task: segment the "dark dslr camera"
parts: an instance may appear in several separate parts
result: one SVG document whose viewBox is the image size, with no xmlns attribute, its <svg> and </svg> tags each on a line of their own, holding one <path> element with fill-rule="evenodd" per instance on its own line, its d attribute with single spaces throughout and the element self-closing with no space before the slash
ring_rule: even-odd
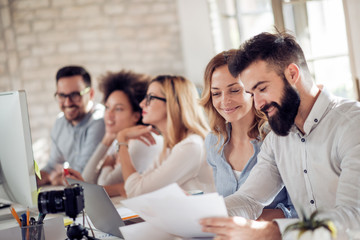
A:
<svg viewBox="0 0 360 240">
<path fill-rule="evenodd" d="M 84 209 L 84 198 L 83 187 L 78 184 L 73 184 L 68 186 L 62 190 L 58 191 L 54 191 L 40 192 L 38 196 L 38 208 L 39 212 L 43 214 L 63 212 L 68 216 L 75 219 L 80 212 Z"/>
</svg>

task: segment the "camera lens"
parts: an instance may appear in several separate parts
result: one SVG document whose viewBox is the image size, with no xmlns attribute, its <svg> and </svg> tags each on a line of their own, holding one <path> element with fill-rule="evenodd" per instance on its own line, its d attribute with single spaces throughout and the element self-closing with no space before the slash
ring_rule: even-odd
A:
<svg viewBox="0 0 360 240">
<path fill-rule="evenodd" d="M 64 188 L 64 191 L 56 191 L 40 192 L 38 196 L 38 208 L 39 212 L 43 214 L 63 212 L 68 216 L 75 219 L 78 214 L 84 209 L 84 199 L 83 188 L 78 184 L 73 184 Z"/>
<path fill-rule="evenodd" d="M 45 213 L 43 214 L 51 213 L 65 212 L 64 202 L 63 195 L 64 197 L 64 192 L 62 191 L 50 191 L 46 192 L 40 192 L 38 196 L 38 208 L 40 213 Z"/>
</svg>

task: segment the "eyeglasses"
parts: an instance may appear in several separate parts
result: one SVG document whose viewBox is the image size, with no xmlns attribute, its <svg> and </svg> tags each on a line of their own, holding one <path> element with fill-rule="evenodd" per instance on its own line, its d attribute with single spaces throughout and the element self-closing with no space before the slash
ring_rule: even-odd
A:
<svg viewBox="0 0 360 240">
<path fill-rule="evenodd" d="M 156 99 L 166 102 L 166 99 L 164 98 L 151 95 L 147 94 L 146 96 L 145 94 L 146 106 L 149 106 L 151 101 L 154 99 Z"/>
<path fill-rule="evenodd" d="M 77 102 L 81 101 L 82 96 L 86 94 L 90 91 L 90 89 L 92 88 L 88 87 L 83 90 L 79 92 L 73 92 L 69 94 L 57 93 L 57 91 L 54 95 L 58 102 L 65 102 L 66 98 L 68 98 L 73 102 Z"/>
</svg>

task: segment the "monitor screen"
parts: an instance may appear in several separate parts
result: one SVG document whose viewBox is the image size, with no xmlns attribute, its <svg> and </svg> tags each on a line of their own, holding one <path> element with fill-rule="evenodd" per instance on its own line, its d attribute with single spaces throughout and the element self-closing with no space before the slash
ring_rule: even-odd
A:
<svg viewBox="0 0 360 240">
<path fill-rule="evenodd" d="M 2 92 L 0 95 L 0 198 L 8 200 L 12 202 L 18 203 L 24 206 L 33 208 L 37 206 L 37 191 L 36 178 L 34 168 L 34 160 L 33 156 L 31 135 L 26 96 L 25 91 Z"/>
</svg>

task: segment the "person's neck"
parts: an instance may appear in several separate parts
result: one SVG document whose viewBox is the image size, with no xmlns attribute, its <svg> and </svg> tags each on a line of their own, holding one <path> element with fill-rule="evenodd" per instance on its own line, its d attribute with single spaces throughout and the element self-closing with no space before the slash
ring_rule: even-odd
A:
<svg viewBox="0 0 360 240">
<path fill-rule="evenodd" d="M 300 104 L 297 115 L 296 114 L 295 120 L 295 124 L 298 129 L 303 133 L 304 133 L 304 124 L 306 120 L 312 109 L 312 108 L 316 101 L 321 91 L 314 83 L 308 91 L 305 90 L 300 92 Z"/>
<path fill-rule="evenodd" d="M 231 141 L 234 143 L 244 142 L 248 142 L 250 139 L 249 135 L 248 137 L 248 132 L 254 121 L 255 116 L 254 115 L 253 111 L 251 110 L 249 113 L 239 120 L 235 122 L 232 122 L 231 125 L 232 129 L 231 130 Z"/>
<path fill-rule="evenodd" d="M 161 133 L 161 135 L 165 138 L 163 139 L 168 139 L 168 136 L 166 128 L 166 123 L 165 125 L 159 124 L 155 126 Z"/>
<path fill-rule="evenodd" d="M 75 127 L 77 125 L 83 120 L 87 113 L 85 114 L 81 117 L 81 119 L 74 120 L 70 121 L 71 125 Z"/>
</svg>

